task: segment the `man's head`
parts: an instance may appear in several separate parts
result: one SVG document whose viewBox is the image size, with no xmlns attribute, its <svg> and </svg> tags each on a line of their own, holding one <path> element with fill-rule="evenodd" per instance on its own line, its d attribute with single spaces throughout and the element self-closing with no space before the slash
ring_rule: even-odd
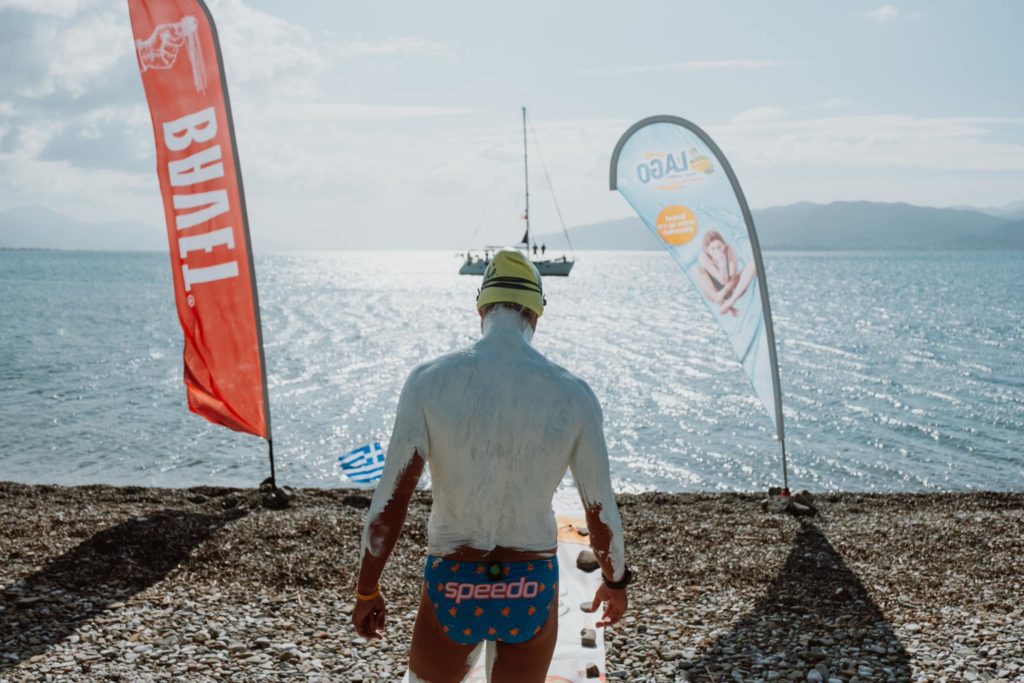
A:
<svg viewBox="0 0 1024 683">
<path fill-rule="evenodd" d="M 477 297 L 477 307 L 482 318 L 497 305 L 501 304 L 518 309 L 531 325 L 535 327 L 537 318 L 541 316 L 546 302 L 544 298 L 541 277 L 536 267 L 518 250 L 506 248 L 495 252 L 484 274 L 482 284 Z"/>
</svg>

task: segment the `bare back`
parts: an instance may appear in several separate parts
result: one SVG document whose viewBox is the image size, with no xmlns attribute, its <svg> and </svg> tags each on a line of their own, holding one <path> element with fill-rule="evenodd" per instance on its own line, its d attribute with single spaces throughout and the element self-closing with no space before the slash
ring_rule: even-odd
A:
<svg viewBox="0 0 1024 683">
<path fill-rule="evenodd" d="M 498 545 L 527 550 L 547 550 L 555 547 L 556 527 L 551 508 L 552 497 L 570 465 L 570 457 L 585 418 L 586 393 L 579 379 L 547 360 L 530 345 L 511 314 L 489 315 L 487 334 L 467 351 L 446 356 L 422 367 L 417 380 L 423 384 L 417 393 L 422 404 L 430 440 L 428 459 L 434 499 L 429 526 L 428 553 L 444 555 L 462 545 L 486 551 Z"/>
</svg>

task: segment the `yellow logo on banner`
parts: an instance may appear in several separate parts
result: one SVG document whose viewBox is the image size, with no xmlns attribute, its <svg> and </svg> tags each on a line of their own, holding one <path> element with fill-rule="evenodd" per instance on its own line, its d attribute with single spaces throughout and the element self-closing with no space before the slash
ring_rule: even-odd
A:
<svg viewBox="0 0 1024 683">
<path fill-rule="evenodd" d="M 636 167 L 636 178 L 643 184 L 650 184 L 658 190 L 671 191 L 682 189 L 688 186 L 704 182 L 706 175 L 714 173 L 714 166 L 710 158 L 701 154 L 696 147 L 691 147 L 689 151 L 681 150 L 677 152 L 645 152 L 643 160 Z"/>
<path fill-rule="evenodd" d="M 665 242 L 672 246 L 679 246 L 687 244 L 694 238 L 698 230 L 698 223 L 695 214 L 687 207 L 679 205 L 670 205 L 662 210 L 657 219 L 656 224 L 658 233 Z"/>
<path fill-rule="evenodd" d="M 706 174 L 710 174 L 714 172 L 713 166 L 710 160 L 705 156 L 697 156 L 694 148 L 690 153 L 694 155 L 690 159 L 690 168 L 696 172 L 702 172 Z"/>
</svg>

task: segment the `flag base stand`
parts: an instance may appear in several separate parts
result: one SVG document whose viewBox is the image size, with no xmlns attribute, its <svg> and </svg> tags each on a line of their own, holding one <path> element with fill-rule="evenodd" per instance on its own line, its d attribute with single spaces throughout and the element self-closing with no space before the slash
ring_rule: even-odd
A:
<svg viewBox="0 0 1024 683">
<path fill-rule="evenodd" d="M 770 487 L 768 491 L 768 497 L 761 501 L 762 510 L 766 512 L 779 513 L 785 513 L 800 517 L 807 516 L 812 517 L 816 515 L 818 511 L 813 501 L 813 496 L 808 491 L 803 490 L 791 496 L 788 489 L 777 487 Z"/>
<path fill-rule="evenodd" d="M 296 492 L 292 489 L 288 487 L 277 487 L 274 482 L 273 478 L 267 477 L 259 486 L 260 499 L 262 507 L 275 510 L 288 508 L 296 496 Z"/>
</svg>

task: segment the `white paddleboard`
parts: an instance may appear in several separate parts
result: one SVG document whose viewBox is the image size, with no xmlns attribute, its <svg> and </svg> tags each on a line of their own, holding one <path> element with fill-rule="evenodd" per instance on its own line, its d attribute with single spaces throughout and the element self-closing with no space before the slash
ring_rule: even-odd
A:
<svg viewBox="0 0 1024 683">
<path fill-rule="evenodd" d="M 578 533 L 587 525 L 581 509 L 578 514 L 556 514 L 559 527 L 558 545 L 559 577 L 559 626 L 556 647 L 548 673 L 547 682 L 580 683 L 587 681 L 605 681 L 605 657 L 604 628 L 598 629 L 595 625 L 603 611 L 599 606 L 598 612 L 588 613 L 581 610 L 581 603 L 592 601 L 602 580 L 600 569 L 587 574 L 576 567 L 576 560 L 581 550 L 589 549 L 589 537 Z M 585 628 L 594 629 L 596 633 L 596 647 L 583 647 L 580 632 Z M 600 678 L 587 678 L 587 668 L 596 664 Z"/>
</svg>

